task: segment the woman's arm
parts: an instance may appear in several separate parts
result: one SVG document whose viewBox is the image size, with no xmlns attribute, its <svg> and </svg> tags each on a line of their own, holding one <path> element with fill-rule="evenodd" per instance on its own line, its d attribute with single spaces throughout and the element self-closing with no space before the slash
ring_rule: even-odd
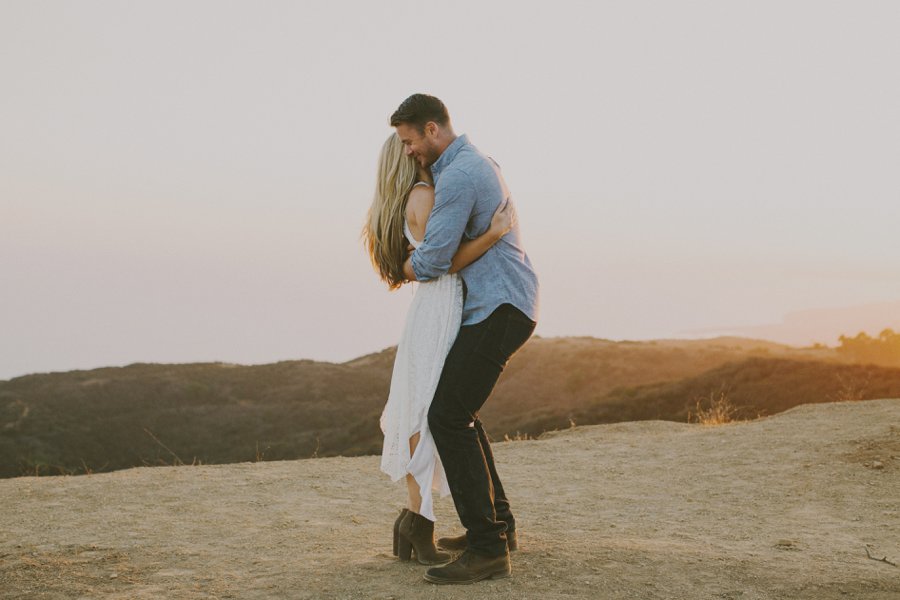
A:
<svg viewBox="0 0 900 600">
<path fill-rule="evenodd" d="M 516 225 L 515 210 L 511 202 L 507 200 L 497 208 L 493 216 L 488 231 L 477 238 L 462 242 L 452 259 L 449 273 L 456 273 L 478 259 Z"/>
</svg>

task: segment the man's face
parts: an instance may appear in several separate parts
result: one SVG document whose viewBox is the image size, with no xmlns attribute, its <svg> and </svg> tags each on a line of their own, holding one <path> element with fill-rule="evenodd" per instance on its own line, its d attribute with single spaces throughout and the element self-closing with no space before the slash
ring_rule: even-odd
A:
<svg viewBox="0 0 900 600">
<path fill-rule="evenodd" d="M 414 125 L 402 123 L 394 127 L 405 148 L 406 155 L 412 157 L 422 168 L 429 168 L 440 156 L 436 141 L 437 127 L 432 123 L 427 123 L 422 133 Z"/>
</svg>

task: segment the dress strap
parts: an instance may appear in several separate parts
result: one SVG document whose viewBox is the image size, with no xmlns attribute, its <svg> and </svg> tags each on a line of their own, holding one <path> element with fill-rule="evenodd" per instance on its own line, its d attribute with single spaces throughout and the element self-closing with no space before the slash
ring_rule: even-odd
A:
<svg viewBox="0 0 900 600">
<path fill-rule="evenodd" d="M 418 248 L 422 242 L 415 239 L 409 227 L 408 223 L 404 218 L 404 234 L 409 242 L 414 248 Z"/>
</svg>

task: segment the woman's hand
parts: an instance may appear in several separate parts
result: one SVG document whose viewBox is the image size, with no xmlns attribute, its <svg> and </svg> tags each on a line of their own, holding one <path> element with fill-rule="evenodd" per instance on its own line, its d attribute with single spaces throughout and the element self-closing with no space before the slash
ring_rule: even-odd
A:
<svg viewBox="0 0 900 600">
<path fill-rule="evenodd" d="M 490 227 L 486 232 L 474 239 L 464 239 L 461 243 L 451 262 L 450 273 L 457 273 L 480 258 L 487 252 L 505 235 L 517 225 L 517 217 L 515 209 L 511 201 L 507 200 L 499 205 L 492 217 Z"/>
<path fill-rule="evenodd" d="M 495 212 L 491 220 L 490 231 L 496 235 L 498 239 L 502 237 L 517 225 L 517 215 L 513 203 L 509 200 L 504 201 Z"/>
</svg>

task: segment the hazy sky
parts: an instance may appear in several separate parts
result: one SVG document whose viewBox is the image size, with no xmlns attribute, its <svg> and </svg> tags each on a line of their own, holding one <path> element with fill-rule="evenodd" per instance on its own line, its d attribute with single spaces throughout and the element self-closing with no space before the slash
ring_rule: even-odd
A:
<svg viewBox="0 0 900 600">
<path fill-rule="evenodd" d="M 144 362 L 219 361 L 257 363 L 291 359 L 347 360 L 397 343 L 411 290 L 391 293 L 376 279 L 358 238 L 373 189 L 377 152 L 390 130 L 387 117 L 406 96 L 419 91 L 437 95 L 447 103 L 456 129 L 500 163 L 518 206 L 523 238 L 544 286 L 538 334 L 640 339 L 679 335 L 686 331 L 777 323 L 788 311 L 900 301 L 900 3 L 894 1 L 600 2 L 320 2 L 4 1 L 0 7 L 0 376 Z"/>
</svg>

